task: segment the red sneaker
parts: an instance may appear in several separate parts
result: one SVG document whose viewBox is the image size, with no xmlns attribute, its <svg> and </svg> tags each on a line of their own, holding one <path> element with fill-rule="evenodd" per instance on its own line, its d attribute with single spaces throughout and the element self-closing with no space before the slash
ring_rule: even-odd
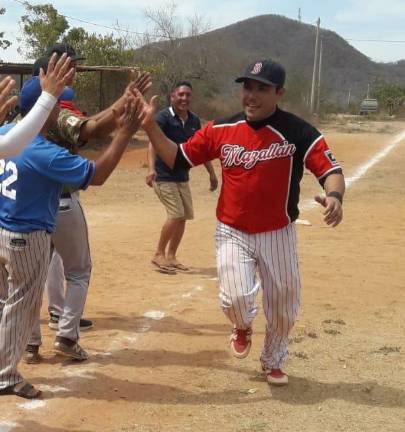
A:
<svg viewBox="0 0 405 432">
<path fill-rule="evenodd" d="M 250 351 L 251 345 L 251 340 L 252 330 L 253 329 L 249 328 L 245 330 L 234 328 L 230 338 L 230 347 L 233 355 L 237 358 L 241 359 L 247 357 Z"/>
<path fill-rule="evenodd" d="M 284 386 L 288 384 L 288 375 L 284 373 L 281 369 L 275 368 L 267 368 L 264 364 L 262 360 L 261 361 L 262 369 L 265 373 L 267 382 L 271 385 L 278 386 Z"/>
</svg>

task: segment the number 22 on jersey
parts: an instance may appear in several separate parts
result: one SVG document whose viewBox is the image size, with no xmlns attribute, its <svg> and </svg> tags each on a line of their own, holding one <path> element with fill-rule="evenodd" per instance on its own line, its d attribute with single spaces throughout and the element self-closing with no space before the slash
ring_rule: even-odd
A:
<svg viewBox="0 0 405 432">
<path fill-rule="evenodd" d="M 4 159 L 0 159 L 0 176 L 3 176 L 6 172 L 6 175 L 9 174 L 0 184 L 0 193 L 4 196 L 11 199 L 16 200 L 16 190 L 10 187 L 13 183 L 17 181 L 18 177 L 18 172 L 17 167 L 15 163 L 11 161 L 6 162 Z"/>
</svg>

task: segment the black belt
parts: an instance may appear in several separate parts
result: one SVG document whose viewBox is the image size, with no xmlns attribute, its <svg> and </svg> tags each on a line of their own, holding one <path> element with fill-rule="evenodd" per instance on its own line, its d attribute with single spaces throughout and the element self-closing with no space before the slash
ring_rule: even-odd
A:
<svg viewBox="0 0 405 432">
<path fill-rule="evenodd" d="M 61 194 L 61 197 L 62 199 L 71 198 L 71 193 L 69 192 L 65 192 Z"/>
</svg>

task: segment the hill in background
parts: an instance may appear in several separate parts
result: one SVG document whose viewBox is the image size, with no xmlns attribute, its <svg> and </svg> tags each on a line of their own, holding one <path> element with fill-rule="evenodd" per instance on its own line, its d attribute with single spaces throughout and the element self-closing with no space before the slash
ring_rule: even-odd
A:
<svg viewBox="0 0 405 432">
<path fill-rule="evenodd" d="M 199 95 L 212 101 L 211 105 L 221 108 L 229 105 L 233 108 L 237 106 L 237 92 L 238 86 L 233 83 L 234 77 L 242 72 L 247 64 L 257 59 L 270 57 L 284 65 L 287 71 L 287 92 L 299 93 L 301 98 L 308 100 L 311 86 L 315 39 L 315 26 L 276 15 L 263 15 L 252 18 L 194 37 L 178 40 L 179 51 L 183 54 L 175 61 L 184 63 L 195 62 L 196 57 L 200 56 L 199 61 L 204 62 L 206 73 L 205 83 L 196 84 L 200 89 Z M 405 60 L 394 63 L 376 63 L 357 50 L 335 32 L 321 29 L 323 45 L 321 98 L 324 104 L 339 105 L 342 109 L 347 104 L 349 89 L 353 102 L 358 102 L 366 96 L 368 84 L 380 79 L 405 85 Z M 153 44 L 164 52 L 166 42 Z M 151 52 L 149 47 L 144 54 Z M 291 105 L 298 101 L 291 100 Z"/>
</svg>

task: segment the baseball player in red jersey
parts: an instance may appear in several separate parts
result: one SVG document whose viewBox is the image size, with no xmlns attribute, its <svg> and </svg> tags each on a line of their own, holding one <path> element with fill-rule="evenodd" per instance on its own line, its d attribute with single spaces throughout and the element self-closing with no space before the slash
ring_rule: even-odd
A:
<svg viewBox="0 0 405 432">
<path fill-rule="evenodd" d="M 229 345 L 236 358 L 246 358 L 251 348 L 252 322 L 257 313 L 255 301 L 259 288 L 263 288 L 263 307 L 267 322 L 261 364 L 270 385 L 287 385 L 288 377 L 282 369 L 288 354 L 288 336 L 296 320 L 300 303 L 300 285 L 295 226 L 294 221 L 298 218 L 299 185 L 305 167 L 314 174 L 325 191 L 325 195 L 314 198 L 324 207 L 324 219 L 327 225 L 336 226 L 342 221 L 342 202 L 345 186 L 342 170 L 320 132 L 310 124 L 293 114 L 279 109 L 278 104 L 284 93 L 285 69 L 271 60 L 260 60 L 248 66 L 244 75 L 235 80 L 242 83 L 241 96 L 243 112 L 226 119 L 210 122 L 179 148 L 165 137 L 153 119 L 156 103 L 156 98 L 145 104 L 143 126 L 156 151 L 168 166 L 195 166 L 214 159 L 220 159 L 222 170 L 222 186 L 217 208 L 216 245 L 221 307 L 234 326 Z"/>
</svg>

